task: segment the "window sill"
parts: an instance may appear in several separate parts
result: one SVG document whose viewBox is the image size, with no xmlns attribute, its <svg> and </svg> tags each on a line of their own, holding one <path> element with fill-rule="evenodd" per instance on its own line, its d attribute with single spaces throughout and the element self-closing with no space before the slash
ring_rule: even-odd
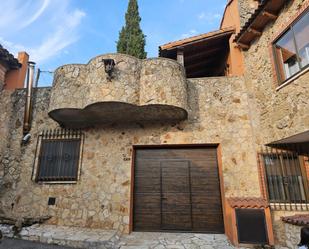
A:
<svg viewBox="0 0 309 249">
<path fill-rule="evenodd" d="M 61 184 L 77 184 L 77 181 L 37 181 L 36 183 L 43 185 L 47 185 L 52 184 L 52 185 Z"/>
<path fill-rule="evenodd" d="M 283 210 L 290 211 L 308 211 L 309 209 L 309 203 L 270 203 L 270 208 L 275 211 L 279 211 Z"/>
<path fill-rule="evenodd" d="M 295 80 L 309 71 L 309 67 L 306 67 L 305 69 L 299 72 L 287 80 L 282 83 L 281 85 L 276 88 L 276 91 L 278 91 L 284 87 L 288 85 Z"/>
</svg>

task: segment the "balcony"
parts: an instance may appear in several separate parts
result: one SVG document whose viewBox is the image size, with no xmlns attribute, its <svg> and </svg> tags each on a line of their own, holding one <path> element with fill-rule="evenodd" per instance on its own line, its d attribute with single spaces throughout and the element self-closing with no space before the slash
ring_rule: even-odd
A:
<svg viewBox="0 0 309 249">
<path fill-rule="evenodd" d="M 75 64 L 65 65 L 58 68 L 55 73 L 49 110 L 49 116 L 56 121 L 62 126 L 68 128 L 83 128 L 114 123 L 167 122 L 178 122 L 187 118 L 187 86 L 184 68 L 176 62 L 170 59 L 160 58 L 141 60 L 131 56 L 120 54 L 106 54 L 94 58 L 87 64 Z"/>
</svg>

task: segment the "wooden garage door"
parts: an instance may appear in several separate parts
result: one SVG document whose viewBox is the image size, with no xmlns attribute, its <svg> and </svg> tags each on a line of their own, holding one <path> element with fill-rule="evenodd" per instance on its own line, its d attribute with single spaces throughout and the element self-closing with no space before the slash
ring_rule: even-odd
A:
<svg viewBox="0 0 309 249">
<path fill-rule="evenodd" d="M 198 148 L 165 149 L 167 148 L 145 149 L 136 149 L 134 173 L 135 173 L 134 185 L 133 225 L 134 231 L 155 231 L 170 230 L 215 233 L 224 233 L 223 217 L 222 212 L 220 188 L 217 159 L 217 152 L 215 147 L 207 147 L 203 148 L 197 147 Z"/>
</svg>

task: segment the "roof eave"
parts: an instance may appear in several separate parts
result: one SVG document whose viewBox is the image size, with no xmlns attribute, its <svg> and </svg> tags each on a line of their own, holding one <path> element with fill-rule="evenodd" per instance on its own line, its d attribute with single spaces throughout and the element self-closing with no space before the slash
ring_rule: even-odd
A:
<svg viewBox="0 0 309 249">
<path fill-rule="evenodd" d="M 163 45 L 159 46 L 159 53 L 161 53 L 163 51 L 171 50 L 175 49 L 179 47 L 182 47 L 190 45 L 193 43 L 199 42 L 205 40 L 207 40 L 222 36 L 222 35 L 226 35 L 235 33 L 235 28 L 233 27 L 229 27 L 224 29 L 214 31 L 196 36 L 191 37 L 173 42 Z"/>
</svg>

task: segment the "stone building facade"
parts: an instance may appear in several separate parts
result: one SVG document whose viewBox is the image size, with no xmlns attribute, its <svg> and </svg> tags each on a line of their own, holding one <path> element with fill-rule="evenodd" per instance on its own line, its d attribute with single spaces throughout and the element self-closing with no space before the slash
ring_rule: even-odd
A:
<svg viewBox="0 0 309 249">
<path fill-rule="evenodd" d="M 22 145 L 26 89 L 0 91 L 0 152 L 0 160 L 2 173 L 0 194 L 1 198 L 1 212 L 6 215 L 18 217 L 51 216 L 48 224 L 117 230 L 121 233 L 128 233 L 135 229 L 134 215 L 138 214 L 135 197 L 139 176 L 136 172 L 139 151 L 143 149 L 172 149 L 215 148 L 220 197 L 225 233 L 234 244 L 238 246 L 240 233 L 237 229 L 236 210 L 262 210 L 265 217 L 268 243 L 290 248 L 296 243 L 299 227 L 284 223 L 280 217 L 297 214 L 308 215 L 308 204 L 302 202 L 300 210 L 296 204 L 288 209 L 274 210 L 266 196 L 267 188 L 258 152 L 262 146 L 300 134 L 305 134 L 309 132 L 308 73 L 301 72 L 298 77 L 282 87 L 278 85 L 274 74 L 272 58 L 269 47 L 287 23 L 307 9 L 308 1 L 296 0 L 284 5 L 273 22 L 268 24 L 258 38 L 248 45 L 246 50 L 236 52 L 243 56 L 244 71 L 242 76 L 226 76 L 187 78 L 184 65 L 167 58 L 160 58 L 141 60 L 124 54 L 107 54 L 92 58 L 87 65 L 75 64 L 61 66 L 55 72 L 53 86 L 49 88 L 36 88 L 33 92 L 33 109 L 30 141 Z M 80 129 L 83 136 L 76 179 L 69 182 L 39 180 L 42 154 L 42 132 L 60 134 L 64 129 Z M 251 7 L 260 8 L 256 1 L 252 1 L 250 8 L 238 1 L 240 13 L 252 13 Z M 108 71 L 107 63 L 115 63 L 112 71 Z M 149 183 L 156 182 L 154 178 Z"/>
<path fill-rule="evenodd" d="M 10 111 L 2 113 L 3 119 L 7 119 L 11 112 L 15 114 L 10 116 L 10 142 L 2 162 L 6 171 L 4 180 L 5 192 L 2 202 L 4 210 L 9 210 L 14 215 L 34 216 L 36 214 L 54 216 L 49 222 L 53 224 L 111 229 L 118 229 L 125 232 L 129 232 L 129 223 L 132 145 L 201 144 L 205 143 L 214 144 L 221 144 L 222 148 L 224 169 L 225 187 L 226 196 L 259 196 L 257 170 L 254 149 L 254 145 L 249 117 L 247 110 L 248 101 L 242 77 L 192 79 L 185 81 L 187 92 L 178 95 L 174 94 L 175 104 L 182 105 L 184 95 L 186 107 L 188 114 L 188 120 L 169 124 L 157 123 L 107 124 L 103 127 L 98 126 L 84 129 L 85 139 L 83 150 L 83 157 L 80 181 L 72 185 L 60 185 L 40 184 L 31 181 L 37 138 L 41 131 L 48 129 L 59 128 L 58 124 L 48 117 L 46 110 L 60 109 L 60 105 L 67 107 L 66 102 L 69 97 L 61 98 L 59 92 L 70 88 L 69 82 L 64 89 L 56 86 L 63 83 L 63 78 L 69 77 L 80 65 L 74 66 L 69 65 L 69 71 L 61 67 L 56 73 L 53 88 L 36 89 L 31 142 L 26 146 L 20 147 L 23 119 L 25 90 L 17 90 L 12 96 L 2 97 L 3 101 L 11 104 Z M 183 70 L 179 64 L 167 59 L 160 59 L 156 62 L 152 59 L 144 62 L 146 64 L 173 64 L 160 71 L 162 83 L 172 75 L 180 74 L 183 80 Z M 100 59 L 108 57 L 119 61 L 138 60 L 125 55 L 114 55 L 103 55 L 92 60 L 88 65 L 94 63 L 94 67 L 100 69 Z M 93 83 L 99 87 L 93 94 L 105 91 L 103 81 L 107 83 L 104 72 L 93 78 Z M 167 97 L 166 101 L 170 101 L 169 92 L 165 90 L 166 85 L 159 83 L 153 92 Z M 133 87 L 128 87 L 126 94 L 134 97 L 137 81 L 132 80 Z M 85 91 L 81 90 L 72 95 L 76 101 L 82 100 Z M 47 205 L 48 197 L 57 197 L 57 207 Z M 115 95 L 97 96 L 102 99 L 117 99 L 120 92 L 116 92 Z M 123 67 L 127 70 L 135 67 L 137 63 L 126 63 Z M 239 147 L 233 146 L 232 137 L 238 137 Z M 154 96 L 150 94 L 144 102 L 148 102 Z M 75 77 L 86 77 L 87 73 L 78 75 Z M 76 87 L 77 81 L 73 80 L 71 84 Z M 251 181 L 247 181 L 248 175 L 252 175 Z M 53 95 L 60 96 L 58 98 L 50 99 Z M 256 174 L 251 174 L 253 168 Z M 224 93 L 219 89 L 225 88 Z M 241 165 L 241 169 L 235 165 Z M 158 77 L 156 82 L 161 81 Z M 177 84 L 182 81 L 176 80 Z"/>
<path fill-rule="evenodd" d="M 309 115 L 308 111 L 309 105 L 308 101 L 309 85 L 308 87 L 309 74 L 307 73 L 301 75 L 285 86 L 280 88 L 276 78 L 276 72 L 273 65 L 273 55 L 270 49 L 270 45 L 287 26 L 304 12 L 308 5 L 308 1 L 291 1 L 285 5 L 275 22 L 267 26 L 260 37 L 253 41 L 248 51 L 244 52 L 245 64 L 245 82 L 252 109 L 251 112 L 255 114 L 252 117 L 257 145 L 263 145 L 304 132 L 308 131 L 309 119 Z M 280 241 L 286 241 L 290 249 L 299 239 L 299 227 L 291 225 L 286 225 L 281 221 L 281 217 L 302 213 L 293 211 L 272 211 L 275 238 Z M 292 234 L 286 236 L 285 232 Z M 308 214 L 308 211 L 304 213 Z"/>
</svg>

